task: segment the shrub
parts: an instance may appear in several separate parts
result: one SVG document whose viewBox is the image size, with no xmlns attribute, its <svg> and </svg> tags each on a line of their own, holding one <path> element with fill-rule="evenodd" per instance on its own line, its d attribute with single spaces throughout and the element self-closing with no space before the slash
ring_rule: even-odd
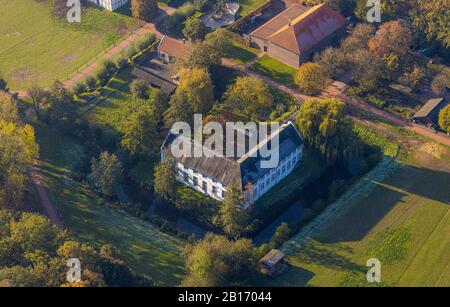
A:
<svg viewBox="0 0 450 307">
<path fill-rule="evenodd" d="M 135 44 L 131 43 L 133 44 L 131 44 L 121 52 L 122 56 L 126 58 L 127 59 L 132 59 L 133 56 L 136 55 L 137 51 Z"/>
<path fill-rule="evenodd" d="M 107 60 L 98 65 L 95 75 L 97 78 L 98 82 L 100 86 L 105 86 L 115 73 L 116 67 L 113 61 L 109 60 Z"/>
<path fill-rule="evenodd" d="M 122 69 L 126 67 L 128 63 L 128 59 L 122 55 L 115 56 L 114 63 L 117 69 Z"/>
<path fill-rule="evenodd" d="M 130 85 L 130 91 L 135 97 L 143 99 L 147 99 L 148 97 L 149 85 L 144 80 L 136 79 L 137 80 L 133 80 Z"/>
<path fill-rule="evenodd" d="M 292 230 L 291 229 L 287 223 L 283 223 L 279 226 L 278 226 L 272 238 L 271 239 L 270 244 L 272 248 L 277 248 L 281 246 L 282 244 L 288 240 L 292 232 Z"/>
<path fill-rule="evenodd" d="M 135 46 L 136 46 L 137 51 L 141 51 L 145 50 L 151 46 L 156 40 L 156 37 L 154 33 L 146 33 L 141 39 L 137 41 Z"/>
<path fill-rule="evenodd" d="M 163 20 L 161 26 L 164 32 L 170 32 L 180 24 L 181 24 L 189 17 L 195 14 L 196 10 L 195 6 L 190 2 L 187 2 L 178 8 L 176 10 L 173 14 L 167 17 Z"/>
<path fill-rule="evenodd" d="M 97 79 L 92 75 L 88 75 L 85 80 L 87 88 L 92 91 L 96 89 L 97 85 Z"/>
</svg>

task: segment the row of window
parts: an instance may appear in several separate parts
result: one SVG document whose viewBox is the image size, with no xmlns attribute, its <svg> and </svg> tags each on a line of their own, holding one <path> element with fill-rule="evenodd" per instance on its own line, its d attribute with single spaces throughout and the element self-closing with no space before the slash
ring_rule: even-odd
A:
<svg viewBox="0 0 450 307">
<path fill-rule="evenodd" d="M 201 180 L 201 185 L 199 182 L 199 178 L 195 176 L 195 171 L 193 171 L 194 173 L 191 180 L 191 178 L 187 172 L 179 168 L 178 171 L 178 176 L 183 179 L 183 181 L 189 184 L 190 183 L 192 184 L 194 188 L 200 188 L 204 193 L 209 194 L 208 191 L 208 185 L 207 181 L 203 180 Z M 213 184 L 211 188 L 211 194 L 216 196 L 219 197 L 224 198 L 224 192 L 221 188 L 220 190 Z"/>
</svg>

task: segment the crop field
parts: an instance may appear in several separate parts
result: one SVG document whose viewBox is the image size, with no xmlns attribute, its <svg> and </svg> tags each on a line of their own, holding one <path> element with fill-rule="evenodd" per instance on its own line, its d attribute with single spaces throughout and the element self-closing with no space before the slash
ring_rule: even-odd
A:
<svg viewBox="0 0 450 307">
<path fill-rule="evenodd" d="M 376 133 L 384 133 L 389 130 L 392 139 L 397 138 L 401 145 L 400 154 L 389 165 L 390 171 L 383 176 L 371 174 L 353 187 L 346 193 L 348 198 L 342 208 L 306 236 L 298 235 L 286 243 L 283 247 L 292 265 L 288 272 L 270 281 L 271 286 L 374 286 L 366 282 L 367 260 L 371 258 L 378 258 L 381 262 L 381 277 L 383 286 L 450 286 L 450 149 L 421 138 L 408 136 L 408 141 L 394 129 L 383 127 Z"/>
<path fill-rule="evenodd" d="M 81 23 L 70 23 L 55 19 L 51 14 L 50 0 L 45 1 L 25 0 L 0 0 L 0 6 L 3 10 L 0 25 L 0 76 L 8 81 L 9 87 L 15 90 L 25 90 L 33 85 L 48 86 L 57 79 L 64 81 L 73 75 L 75 71 L 83 66 L 107 49 L 125 37 L 138 26 L 136 20 L 127 16 L 92 7 L 85 8 L 82 13 Z"/>
</svg>

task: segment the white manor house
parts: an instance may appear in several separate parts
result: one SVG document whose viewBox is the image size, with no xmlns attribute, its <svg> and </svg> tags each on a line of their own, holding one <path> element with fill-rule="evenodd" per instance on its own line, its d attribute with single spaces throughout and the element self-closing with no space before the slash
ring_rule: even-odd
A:
<svg viewBox="0 0 450 307">
<path fill-rule="evenodd" d="M 178 138 L 186 138 L 182 135 L 170 131 L 161 148 L 161 160 L 171 157 L 176 161 L 176 176 L 178 181 L 190 187 L 219 201 L 223 201 L 228 186 L 233 183 L 238 184 L 242 189 L 244 197 L 244 202 L 246 207 L 252 204 L 293 171 L 299 164 L 302 158 L 303 152 L 303 139 L 295 126 L 290 122 L 281 126 L 276 130 L 272 132 L 264 142 L 268 142 L 271 147 L 271 140 L 277 133 L 279 138 L 278 146 L 279 156 L 279 162 L 277 166 L 273 168 L 261 168 L 261 162 L 264 158 L 259 155 L 253 156 L 248 154 L 252 149 L 247 150 L 244 156 L 236 158 L 227 157 L 220 153 L 213 157 L 184 157 L 178 158 L 173 156 L 171 152 L 171 144 Z M 204 146 L 198 143 L 197 146 Z M 259 148 L 263 144 L 259 143 Z M 191 140 L 187 142 L 195 142 Z"/>
<path fill-rule="evenodd" d="M 128 0 L 87 0 L 99 6 L 109 10 L 112 11 L 114 11 L 128 3 Z"/>
</svg>

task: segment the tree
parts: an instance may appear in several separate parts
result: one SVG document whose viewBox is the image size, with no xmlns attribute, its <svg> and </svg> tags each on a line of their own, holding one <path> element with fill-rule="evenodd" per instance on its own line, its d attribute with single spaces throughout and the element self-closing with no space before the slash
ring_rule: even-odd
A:
<svg viewBox="0 0 450 307">
<path fill-rule="evenodd" d="M 218 28 L 213 32 L 206 35 L 205 42 L 207 44 L 211 47 L 222 57 L 226 57 L 230 55 L 232 51 L 232 34 L 227 30 L 222 28 Z"/>
<path fill-rule="evenodd" d="M 217 65 L 221 64 L 221 58 L 219 52 L 215 48 L 210 45 L 206 43 L 196 43 L 193 48 L 192 54 L 187 64 L 188 67 L 193 68 L 200 68 L 209 69 L 213 65 Z"/>
<path fill-rule="evenodd" d="M 106 195 L 110 196 L 114 195 L 116 189 L 120 184 L 122 179 L 122 175 L 123 169 L 121 163 L 115 154 L 110 154 L 105 151 L 100 154 L 98 159 L 93 158 L 91 162 L 91 171 L 90 178 L 94 184 L 100 191 Z"/>
<path fill-rule="evenodd" d="M 157 126 L 158 122 L 148 106 L 140 105 L 136 110 L 129 115 L 127 125 L 124 126 L 123 136 L 120 143 L 122 147 L 132 155 L 138 155 L 144 157 L 153 153 L 158 146 L 154 143 L 158 136 L 157 131 Z"/>
<path fill-rule="evenodd" d="M 62 129 L 69 130 L 70 128 L 69 124 L 73 123 L 73 122 L 76 117 L 76 110 L 75 106 L 73 102 L 73 96 L 68 90 L 64 88 L 63 84 L 57 81 L 52 85 L 49 91 L 48 98 L 48 104 L 47 115 L 49 123 L 54 126 Z"/>
<path fill-rule="evenodd" d="M 439 127 L 443 130 L 448 133 L 450 133 L 450 105 L 447 105 L 446 107 L 441 110 L 439 114 L 439 118 L 438 123 L 439 121 Z"/>
<path fill-rule="evenodd" d="M 199 18 L 195 16 L 194 16 L 187 18 L 183 31 L 183 35 L 186 36 L 189 40 L 194 41 L 199 40 L 203 40 L 207 32 L 207 28 Z"/>
<path fill-rule="evenodd" d="M 335 99 L 320 100 L 312 99 L 307 101 L 302 105 L 296 122 L 299 130 L 309 146 L 322 154 L 328 163 L 342 162 L 347 163 L 351 160 L 360 157 L 362 150 L 362 145 L 360 141 L 353 132 L 351 123 L 346 119 L 344 114 L 345 104 L 339 100 Z"/>
<path fill-rule="evenodd" d="M 405 55 L 409 50 L 410 44 L 411 46 L 412 36 L 411 31 L 399 20 L 383 23 L 378 30 L 375 36 L 369 40 L 369 50 L 373 53 L 381 57 L 387 54 L 395 54 L 399 56 Z"/>
<path fill-rule="evenodd" d="M 295 83 L 299 86 L 301 90 L 308 94 L 312 95 L 320 93 L 321 89 L 322 91 L 326 85 L 328 77 L 325 70 L 317 63 L 312 63 L 308 62 L 300 66 L 297 73 L 295 77 Z"/>
<path fill-rule="evenodd" d="M 18 123 L 8 122 L 0 118 L 0 208 L 11 207 L 20 207 L 25 187 L 26 173 L 28 169 L 34 162 L 38 155 L 38 147 L 35 142 L 34 131 L 30 125 L 20 126 Z"/>
<path fill-rule="evenodd" d="M 384 64 L 383 60 L 379 57 L 374 56 L 369 51 L 365 49 L 361 49 L 353 53 L 352 57 L 353 71 L 353 79 L 358 85 L 358 90 L 361 92 L 369 92 L 377 88 L 381 77 L 383 73 Z"/>
<path fill-rule="evenodd" d="M 438 40 L 445 47 L 450 47 L 450 37 L 449 33 L 450 25 L 450 19 L 449 0 L 436 0 L 432 1 L 424 0 L 412 0 L 410 15 L 415 32 L 419 34 L 424 34 L 428 41 Z"/>
<path fill-rule="evenodd" d="M 399 0 L 381 0 L 381 16 L 382 22 L 388 21 L 393 19 L 397 17 L 398 6 Z M 357 0 L 355 8 L 355 16 L 361 21 L 367 22 L 367 14 L 370 8 L 367 4 L 367 0 Z"/>
<path fill-rule="evenodd" d="M 182 253 L 186 259 L 186 265 L 187 273 L 182 283 L 183 286 L 204 287 L 231 286 L 241 286 L 248 285 L 248 282 L 256 272 L 257 264 L 257 251 L 250 239 L 239 239 L 235 241 L 228 240 L 226 237 L 208 233 L 203 239 L 194 245 L 187 245 Z"/>
<path fill-rule="evenodd" d="M 210 75 L 206 69 L 196 68 L 190 69 L 182 69 L 179 74 L 180 78 L 179 84 L 174 95 L 174 100 L 179 99 L 182 97 L 187 100 L 193 113 L 198 113 L 205 114 L 209 112 L 213 106 L 214 102 L 213 84 Z"/>
<path fill-rule="evenodd" d="M 220 219 L 223 229 L 225 233 L 235 238 L 239 237 L 245 230 L 246 215 L 243 207 L 243 203 L 242 188 L 241 190 L 237 184 L 231 184 L 226 191 L 224 200 L 220 208 Z"/>
<path fill-rule="evenodd" d="M 136 97 L 142 99 L 147 99 L 148 97 L 149 86 L 146 81 L 139 79 L 135 79 L 137 80 L 133 80 L 130 85 L 130 92 Z"/>
<path fill-rule="evenodd" d="M 322 67 L 326 75 L 335 78 L 339 76 L 343 71 L 346 63 L 345 54 L 339 49 L 328 47 L 321 53 L 316 57 L 316 61 L 319 66 Z"/>
<path fill-rule="evenodd" d="M 242 116 L 246 121 L 251 119 L 257 121 L 266 119 L 270 113 L 273 101 L 273 97 L 267 85 L 260 79 L 253 77 L 246 76 L 244 77 L 238 77 L 235 82 L 228 89 L 225 94 L 225 103 L 238 112 L 242 112 Z"/>
<path fill-rule="evenodd" d="M 447 74 L 440 73 L 433 78 L 431 85 L 431 87 L 434 93 L 439 96 L 443 96 L 448 92 L 447 88 L 450 88 L 450 78 Z"/>
<path fill-rule="evenodd" d="M 47 92 L 43 89 L 37 86 L 32 86 L 27 92 L 28 96 L 30 97 L 33 103 L 35 110 L 37 116 L 39 120 L 41 119 L 40 115 L 40 111 L 41 105 L 44 101 L 47 96 Z"/>
<path fill-rule="evenodd" d="M 175 167 L 175 163 L 172 158 L 167 158 L 156 165 L 155 170 L 154 189 L 156 193 L 161 197 L 166 200 L 174 200 L 176 196 L 176 182 Z"/>
<path fill-rule="evenodd" d="M 354 28 L 352 34 L 346 38 L 344 40 L 341 45 L 342 50 L 347 56 L 351 58 L 352 54 L 357 51 L 363 49 L 367 49 L 369 41 L 375 32 L 375 27 L 370 24 L 360 23 Z"/>
<path fill-rule="evenodd" d="M 417 66 L 415 66 L 412 71 L 406 74 L 406 78 L 412 91 L 415 92 L 420 91 L 420 87 L 424 80 L 426 76 L 426 75 L 423 69 Z"/>
<path fill-rule="evenodd" d="M 11 95 L 5 92 L 0 91 L 0 119 L 4 120 L 4 121 L 12 123 L 16 123 L 19 121 L 19 117 L 18 113 L 17 106 Z"/>
<path fill-rule="evenodd" d="M 278 226 L 274 234 L 271 239 L 270 243 L 273 249 L 274 248 L 279 248 L 282 244 L 288 240 L 290 236 L 292 231 L 287 223 L 283 223 L 279 226 Z"/>
<path fill-rule="evenodd" d="M 158 7 L 157 2 L 156 0 L 132 0 L 131 2 L 131 6 L 132 16 L 135 18 L 144 20 L 148 20 L 155 16 L 156 15 L 158 11 Z"/>
</svg>

